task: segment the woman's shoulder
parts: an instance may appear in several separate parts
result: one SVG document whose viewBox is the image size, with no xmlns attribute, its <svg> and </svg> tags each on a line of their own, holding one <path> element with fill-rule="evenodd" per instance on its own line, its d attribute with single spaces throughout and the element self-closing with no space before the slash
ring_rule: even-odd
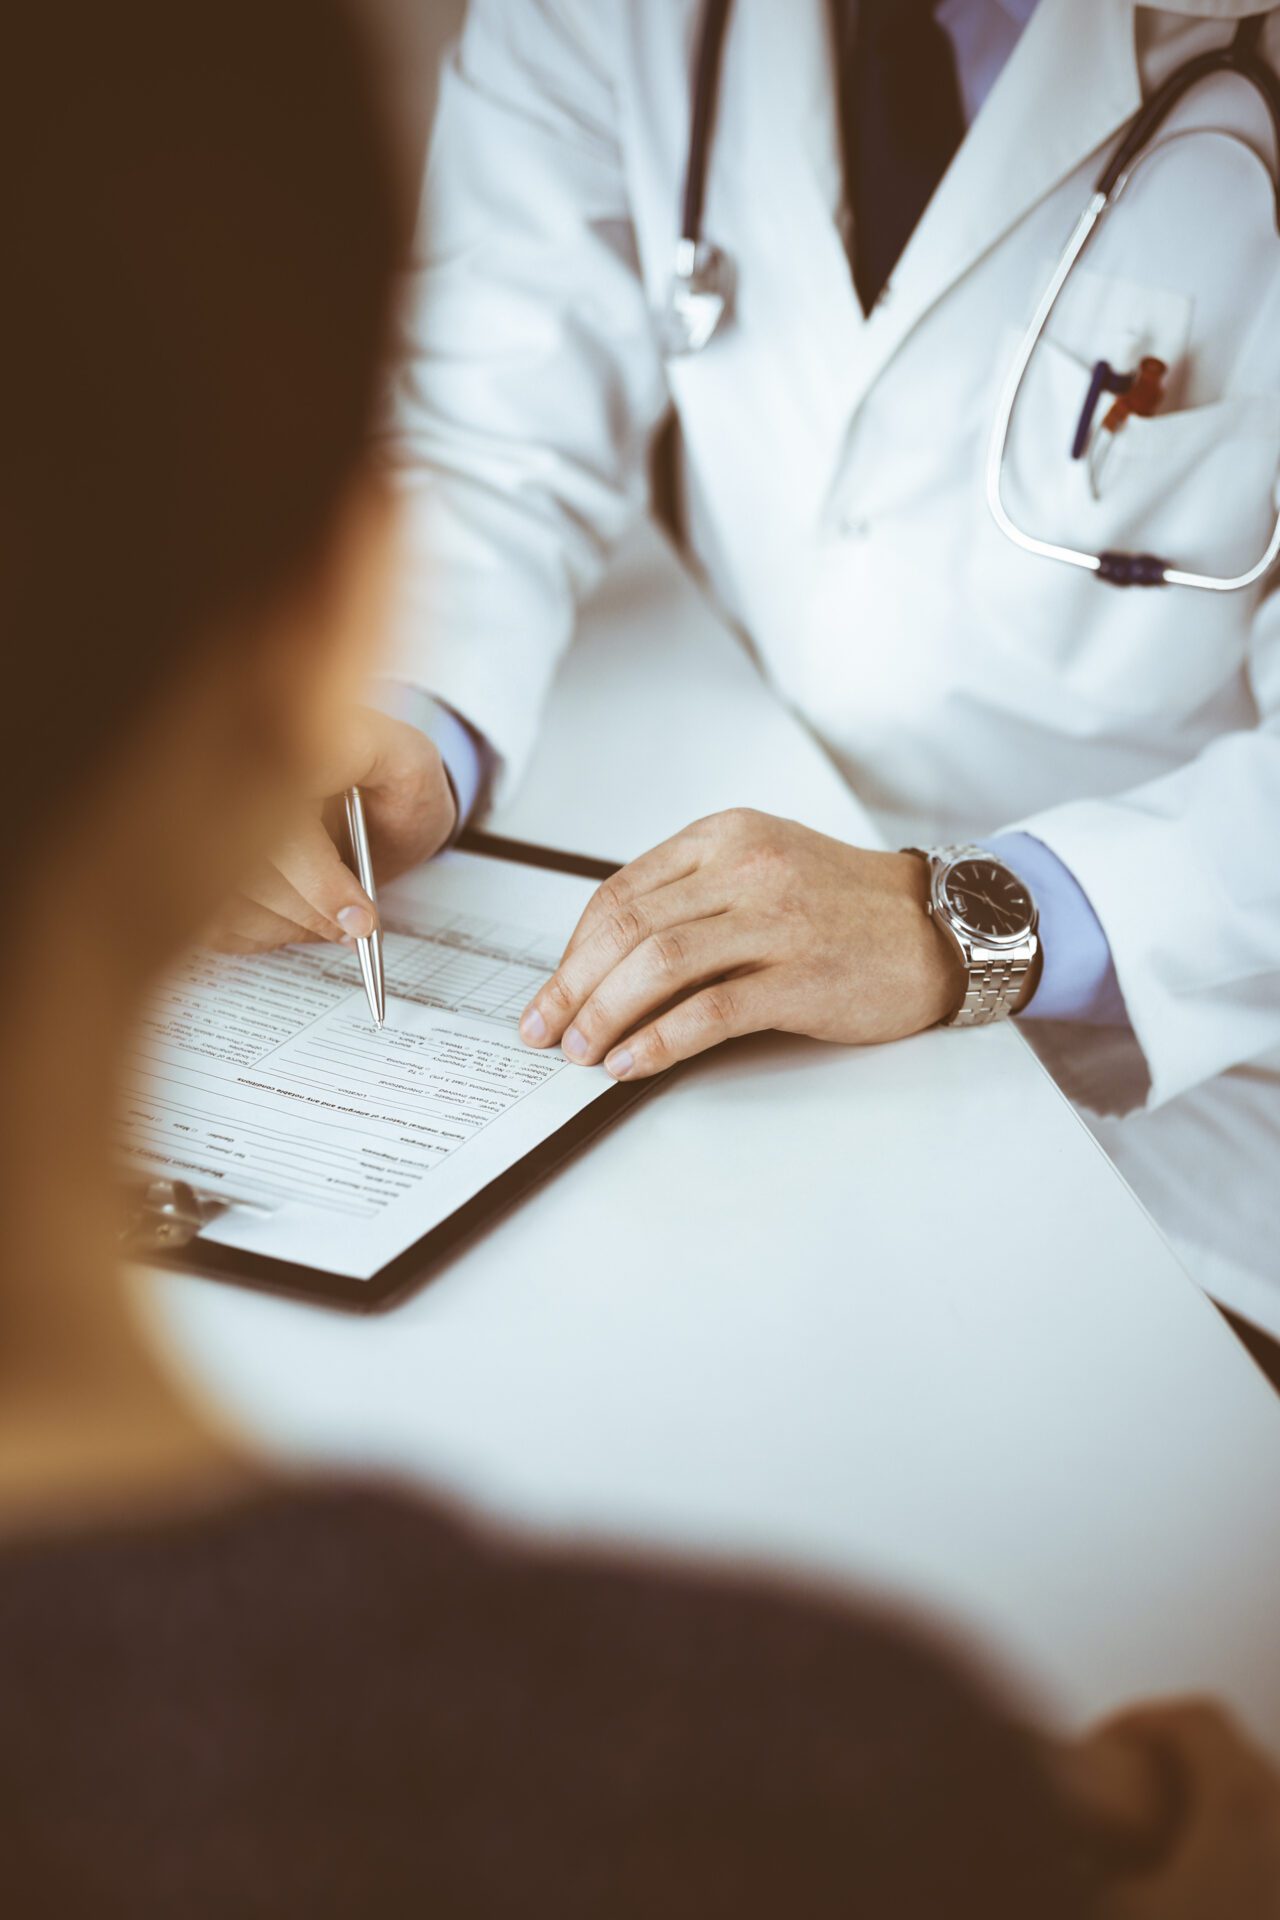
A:
<svg viewBox="0 0 1280 1920">
<path fill-rule="evenodd" d="M 172 1915 L 377 1913 L 558 1911 L 562 1920 L 609 1910 L 615 1895 L 668 1916 L 778 1912 L 807 1889 L 813 1913 L 840 1910 L 869 1861 L 897 1882 L 978 1832 L 1024 1893 L 1043 1920 L 1074 1909 L 1043 1893 L 1045 1859 L 1060 1861 L 1055 1820 L 1025 1733 L 977 1682 L 916 1632 L 838 1596 L 805 1595 L 779 1582 L 510 1540 L 415 1494 L 353 1484 L 275 1487 L 176 1520 L 11 1543 L 0 1555 L 0 1842 L 8 1886 L 43 1888 L 45 1904 L 15 1910 Z M 928 1825 L 934 1850 L 898 1849 L 904 1819 Z M 919 1912 L 902 1883 L 897 1913 Z"/>
<path fill-rule="evenodd" d="M 101 1659 L 139 1636 L 151 1667 L 174 1657 L 187 1667 L 193 1644 L 204 1644 L 208 1663 L 234 1658 L 263 1633 L 275 1637 L 280 1620 L 329 1617 L 334 1626 L 368 1636 L 379 1610 L 411 1608 L 425 1586 L 436 1595 L 475 1560 L 479 1547 L 463 1523 L 443 1508 L 406 1493 L 353 1481 L 322 1483 L 261 1482 L 184 1508 L 62 1531 L 41 1530 L 0 1543 L 0 1671 L 19 1647 L 28 1684 L 38 1678 L 46 1642 L 52 1662 L 64 1665 L 78 1653 L 102 1681 Z"/>
</svg>

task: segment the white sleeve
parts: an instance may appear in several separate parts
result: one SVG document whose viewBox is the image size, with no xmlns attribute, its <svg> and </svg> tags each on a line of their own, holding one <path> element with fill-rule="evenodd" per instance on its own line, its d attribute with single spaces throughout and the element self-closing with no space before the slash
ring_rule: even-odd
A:
<svg viewBox="0 0 1280 1920">
<path fill-rule="evenodd" d="M 385 670 L 434 693 L 468 721 L 495 750 L 499 795 L 518 778 L 535 736 L 541 704 L 583 597 L 597 581 L 610 549 L 646 498 L 649 444 L 669 401 L 640 274 L 618 144 L 618 109 L 610 74 L 617 23 L 609 0 L 475 0 L 443 76 L 407 308 L 408 339 L 390 444 L 406 500 L 406 577 L 393 657 Z"/>
<path fill-rule="evenodd" d="M 1280 591 L 1264 602 L 1253 626 L 1249 679 L 1258 717 L 1255 726 L 1224 733 L 1178 769 L 1112 798 L 1067 803 L 1018 824 L 1047 844 L 1077 877 L 1105 931 L 1129 1018 L 1148 1063 L 1153 1107 L 1233 1066 L 1280 1047 Z"/>
</svg>

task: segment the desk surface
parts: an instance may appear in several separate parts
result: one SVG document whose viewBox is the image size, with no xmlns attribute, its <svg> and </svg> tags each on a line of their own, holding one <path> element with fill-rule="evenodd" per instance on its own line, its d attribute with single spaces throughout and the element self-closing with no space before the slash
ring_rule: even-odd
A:
<svg viewBox="0 0 1280 1920">
<path fill-rule="evenodd" d="M 851 1051 L 775 1039 L 748 1042 L 691 1066 L 393 1315 L 362 1321 L 186 1278 L 143 1281 L 160 1336 L 201 1386 L 284 1459 L 384 1466 L 460 1493 L 507 1519 L 795 1564 L 904 1591 L 975 1635 L 1072 1721 L 1139 1694 L 1196 1687 L 1226 1694 L 1280 1750 L 1280 1403 L 1196 1290 L 1014 1030 L 931 1034 L 891 1048 Z M 704 812 L 740 802 L 786 813 L 850 838 L 868 831 L 846 787 L 648 535 L 610 581 L 561 677 L 534 772 L 496 830 L 625 858 Z"/>
</svg>

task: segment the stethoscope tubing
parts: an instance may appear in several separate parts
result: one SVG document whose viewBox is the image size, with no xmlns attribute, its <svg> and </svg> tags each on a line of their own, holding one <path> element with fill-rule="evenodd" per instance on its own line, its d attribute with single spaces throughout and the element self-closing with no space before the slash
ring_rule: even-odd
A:
<svg viewBox="0 0 1280 1920">
<path fill-rule="evenodd" d="M 1259 13 L 1240 22 L 1231 43 L 1188 60 L 1170 76 L 1148 103 L 1141 107 L 1097 180 L 1097 190 L 1111 201 L 1118 197 L 1137 157 L 1151 142 L 1175 106 L 1195 85 L 1219 72 L 1235 73 L 1254 86 L 1268 109 L 1276 147 L 1280 153 L 1280 82 L 1258 51 L 1265 16 Z M 1277 226 L 1280 231 L 1280 172 L 1272 177 L 1277 206 Z"/>
<path fill-rule="evenodd" d="M 1039 539 L 1021 529 L 1008 513 L 1003 500 L 1001 480 L 1013 414 L 1028 366 L 1068 277 L 1092 235 L 1108 203 L 1105 193 L 1095 189 L 1068 241 L 1026 329 L 1002 385 L 988 448 L 986 471 L 987 504 L 1001 532 L 1017 546 L 1030 553 L 1097 573 L 1101 567 L 1101 556 Z"/>
<path fill-rule="evenodd" d="M 732 0 L 707 0 L 700 25 L 695 65 L 688 152 L 681 212 L 680 239 L 695 250 L 702 239 L 702 220 L 719 81 L 723 63 L 723 46 Z"/>
<path fill-rule="evenodd" d="M 1063 288 L 1106 214 L 1113 210 L 1137 172 L 1150 158 L 1176 140 L 1211 135 L 1214 129 L 1184 129 L 1157 143 L 1155 137 L 1173 109 L 1194 86 L 1220 72 L 1236 74 L 1254 86 L 1266 106 L 1280 151 L 1280 82 L 1256 50 L 1262 26 L 1262 15 L 1243 21 L 1229 46 L 1194 58 L 1176 71 L 1134 118 L 1113 155 L 1108 160 L 1037 305 L 1003 382 L 988 448 L 985 477 L 987 505 L 1000 531 L 1023 552 L 1095 573 L 1112 584 L 1124 586 L 1180 586 L 1213 593 L 1237 592 L 1260 582 L 1280 557 L 1280 510 L 1275 515 L 1271 535 L 1261 556 L 1252 566 L 1233 576 L 1217 576 L 1174 566 L 1152 553 L 1094 553 L 1038 538 L 1017 525 L 1005 505 L 1001 486 L 1014 410 L 1029 364 Z M 1270 171 L 1278 230 L 1280 226 L 1280 172 Z"/>
</svg>

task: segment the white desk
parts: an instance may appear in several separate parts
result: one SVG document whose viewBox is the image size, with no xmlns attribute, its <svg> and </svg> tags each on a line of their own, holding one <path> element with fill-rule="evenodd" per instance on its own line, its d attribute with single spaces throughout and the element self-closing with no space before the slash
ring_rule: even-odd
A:
<svg viewBox="0 0 1280 1920">
<path fill-rule="evenodd" d="M 799 1563 L 905 1589 L 998 1647 L 1071 1719 L 1151 1691 L 1204 1687 L 1230 1696 L 1280 1749 L 1280 1403 L 1190 1282 L 1013 1030 L 939 1034 L 865 1053 L 767 1039 L 706 1059 L 663 1090 L 397 1312 L 365 1322 L 193 1280 L 147 1282 L 167 1338 L 216 1398 L 285 1458 L 388 1466 L 448 1487 L 510 1519 Z M 751 668 L 651 539 L 613 581 L 562 675 L 536 769 L 497 829 L 611 856 L 628 856 L 700 813 L 744 801 L 856 837 L 860 813 L 818 749 L 761 688 Z"/>
</svg>

